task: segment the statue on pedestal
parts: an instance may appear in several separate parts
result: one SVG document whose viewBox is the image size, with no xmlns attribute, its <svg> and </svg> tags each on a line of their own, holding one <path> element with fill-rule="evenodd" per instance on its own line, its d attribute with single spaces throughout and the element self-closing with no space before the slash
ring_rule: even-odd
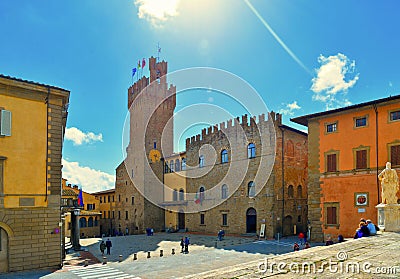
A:
<svg viewBox="0 0 400 279">
<path fill-rule="evenodd" d="M 392 163 L 388 162 L 386 163 L 386 167 L 378 176 L 379 180 L 381 181 L 382 191 L 382 203 L 385 204 L 397 204 L 397 193 L 399 189 L 399 181 L 398 176 L 396 170 L 392 169 L 391 168 L 391 164 Z"/>
</svg>

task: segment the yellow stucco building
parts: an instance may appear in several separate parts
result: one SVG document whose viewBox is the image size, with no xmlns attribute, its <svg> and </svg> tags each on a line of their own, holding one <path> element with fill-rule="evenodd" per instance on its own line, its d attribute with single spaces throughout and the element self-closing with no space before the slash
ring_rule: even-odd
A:
<svg viewBox="0 0 400 279">
<path fill-rule="evenodd" d="M 66 123 L 69 98 L 69 91 L 56 87 L 6 76 L 0 74 L 0 244 L 0 272 L 59 267 L 62 263 L 61 217 L 60 213 L 61 191 L 61 158 L 64 132 Z"/>
<path fill-rule="evenodd" d="M 186 152 L 182 152 L 177 154 L 174 154 L 164 159 L 164 184 L 167 188 L 164 191 L 164 202 L 162 205 L 165 209 L 165 223 L 166 229 L 175 231 L 181 229 L 185 229 L 185 212 L 187 201 L 185 196 L 186 190 L 186 157 L 185 159 Z"/>
<path fill-rule="evenodd" d="M 99 201 L 94 194 L 92 194 L 82 191 L 83 201 L 84 204 L 79 213 L 79 222 L 80 238 L 93 237 L 97 237 L 101 236 L 100 229 L 100 222 L 101 214 L 100 210 Z M 65 179 L 63 179 L 63 200 L 70 198 L 72 201 L 76 201 L 76 207 L 78 207 L 77 202 L 79 191 L 78 185 L 67 184 Z M 71 212 L 72 210 L 67 211 L 64 215 L 65 217 L 65 237 L 71 237 L 71 227 L 72 229 Z M 71 208 L 70 206 L 66 208 Z"/>
</svg>

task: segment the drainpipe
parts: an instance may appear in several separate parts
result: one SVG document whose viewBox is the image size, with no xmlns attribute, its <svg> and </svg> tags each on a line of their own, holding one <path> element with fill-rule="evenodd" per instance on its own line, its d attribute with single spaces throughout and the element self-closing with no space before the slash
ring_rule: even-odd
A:
<svg viewBox="0 0 400 279">
<path fill-rule="evenodd" d="M 49 157 L 48 153 L 49 137 L 48 139 L 49 127 L 49 103 L 50 91 L 50 87 L 47 87 L 47 95 L 45 101 L 46 106 L 47 104 L 46 121 L 46 177 L 45 202 L 47 201 L 48 195 L 48 161 Z"/>
<path fill-rule="evenodd" d="M 284 175 L 284 153 L 284 132 L 285 130 L 281 126 L 279 127 L 282 133 L 282 137 L 281 138 L 282 140 L 281 145 L 282 143 L 281 152 L 281 165 L 282 171 L 281 169 L 282 183 L 282 209 L 281 224 L 282 236 L 283 238 L 284 226 L 284 214 L 285 198 L 285 194 Z"/>
<path fill-rule="evenodd" d="M 375 120 L 376 136 L 375 134 L 376 140 L 376 175 L 377 193 L 377 202 L 379 205 L 380 199 L 380 195 L 379 182 L 379 178 L 378 176 L 379 174 L 378 166 L 379 167 L 378 153 L 379 155 L 378 146 L 378 112 L 376 104 L 373 104 L 373 106 L 375 113 Z"/>
</svg>

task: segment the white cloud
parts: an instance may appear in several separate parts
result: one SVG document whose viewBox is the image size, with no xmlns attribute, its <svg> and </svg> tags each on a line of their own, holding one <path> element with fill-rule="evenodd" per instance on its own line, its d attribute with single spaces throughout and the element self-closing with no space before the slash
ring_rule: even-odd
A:
<svg viewBox="0 0 400 279">
<path fill-rule="evenodd" d="M 297 104 L 297 101 L 295 101 L 292 103 L 287 104 L 285 108 L 279 110 L 279 113 L 286 115 L 293 115 L 295 110 L 298 110 L 302 108 Z"/>
<path fill-rule="evenodd" d="M 154 27 L 161 27 L 161 23 L 164 22 L 170 18 L 178 15 L 177 8 L 180 0 L 135 0 L 134 4 L 135 4 L 138 9 L 138 14 L 139 18 L 148 20 Z"/>
<path fill-rule="evenodd" d="M 104 190 L 110 189 L 115 187 L 115 176 L 98 170 L 92 169 L 86 166 L 80 166 L 78 162 L 70 162 L 66 160 L 62 159 L 62 166 L 63 164 L 62 173 L 62 177 L 68 180 L 68 183 L 75 184 L 82 186 L 83 191 L 91 193 Z"/>
<path fill-rule="evenodd" d="M 338 105 L 340 106 L 352 104 L 345 97 L 347 91 L 355 85 L 359 78 L 359 74 L 355 72 L 355 60 L 348 59 L 344 54 L 338 53 L 337 55 L 326 57 L 322 55 L 319 56 L 318 61 L 321 65 L 316 71 L 317 76 L 312 79 L 312 83 L 311 90 L 314 92 L 313 99 L 319 101 L 326 103 L 327 109 Z M 337 93 L 342 93 L 338 100 Z M 347 77 L 351 74 L 352 78 Z"/>
<path fill-rule="evenodd" d="M 89 132 L 85 133 L 75 127 L 70 127 L 72 128 L 66 128 L 65 133 L 65 139 L 68 140 L 73 141 L 74 145 L 81 145 L 84 143 L 91 143 L 96 141 L 100 141 L 103 142 L 102 135 L 101 133 L 96 135 L 92 132 Z"/>
</svg>

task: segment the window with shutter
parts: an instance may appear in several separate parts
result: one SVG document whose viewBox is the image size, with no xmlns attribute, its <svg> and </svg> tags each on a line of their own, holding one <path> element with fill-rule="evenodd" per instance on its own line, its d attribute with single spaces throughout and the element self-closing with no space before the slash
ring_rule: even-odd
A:
<svg viewBox="0 0 400 279">
<path fill-rule="evenodd" d="M 329 154 L 326 156 L 327 164 L 327 172 L 336 172 L 337 170 L 337 165 L 336 154 Z"/>
<path fill-rule="evenodd" d="M 356 151 L 356 169 L 366 169 L 367 167 L 367 150 L 360 150 Z"/>
<path fill-rule="evenodd" d="M 337 209 L 336 207 L 327 207 L 327 224 L 332 224 L 336 225 L 337 223 L 336 213 Z"/>
<path fill-rule="evenodd" d="M 392 145 L 390 149 L 391 155 L 390 153 L 391 162 L 392 166 L 396 166 L 400 165 L 400 145 Z"/>
<path fill-rule="evenodd" d="M 0 110 L 0 136 L 11 136 L 11 112 L 6 110 Z"/>
</svg>

